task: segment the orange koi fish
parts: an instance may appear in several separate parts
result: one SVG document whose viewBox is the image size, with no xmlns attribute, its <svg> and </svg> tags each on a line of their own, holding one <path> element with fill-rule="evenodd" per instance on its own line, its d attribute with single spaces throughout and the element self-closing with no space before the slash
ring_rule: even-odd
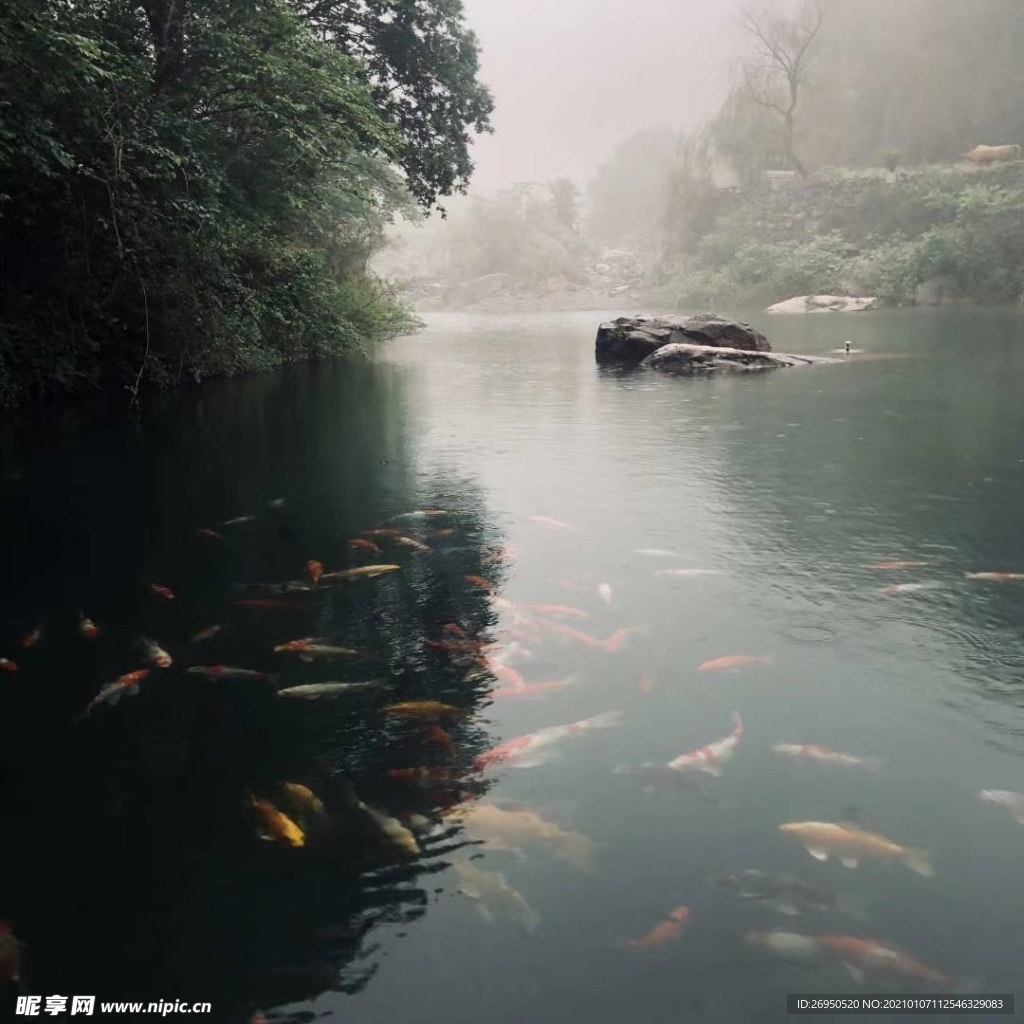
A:
<svg viewBox="0 0 1024 1024">
<path fill-rule="evenodd" d="M 200 528 L 196 531 L 198 536 L 208 539 L 224 540 L 225 539 L 222 535 L 211 529 L 207 528 Z"/>
<path fill-rule="evenodd" d="M 294 847 L 303 847 L 305 843 L 305 834 L 293 821 L 269 801 L 258 799 L 251 795 L 247 804 L 254 811 L 260 822 L 260 837 L 266 840 L 282 842 Z"/>
<path fill-rule="evenodd" d="M 311 559 L 306 562 L 305 571 L 307 579 L 314 585 L 319 581 L 324 572 L 324 567 L 322 563 L 316 560 Z"/>
<path fill-rule="evenodd" d="M 153 583 L 150 583 L 149 587 L 152 593 L 167 600 L 174 600 L 175 596 L 172 590 L 168 587 Z"/>
<path fill-rule="evenodd" d="M 627 941 L 624 945 L 628 948 L 646 951 L 659 950 L 680 937 L 690 918 L 691 914 L 689 908 L 685 906 L 676 907 L 669 915 L 667 919 L 658 924 L 648 933 L 641 938 Z"/>
<path fill-rule="evenodd" d="M 380 546 L 371 541 L 362 537 L 351 539 L 347 542 L 350 547 L 366 550 L 376 555 L 381 553 Z"/>
<path fill-rule="evenodd" d="M 20 644 L 23 649 L 29 649 L 35 646 L 39 641 L 43 634 L 43 628 L 39 626 L 32 630 L 21 639 Z"/>
<path fill-rule="evenodd" d="M 222 629 L 222 625 L 213 625 L 200 630 L 191 637 L 192 642 L 200 642 L 211 638 L 219 633 Z"/>
<path fill-rule="evenodd" d="M 602 646 L 602 642 L 584 632 L 562 624 L 545 620 L 538 620 L 538 624 L 549 631 L 561 636 L 571 639 L 588 647 L 598 647 Z"/>
<path fill-rule="evenodd" d="M 78 628 L 81 635 L 88 639 L 95 639 L 98 635 L 99 631 L 95 623 L 84 615 L 81 611 L 79 614 L 79 624 Z"/>
<path fill-rule="evenodd" d="M 770 664 L 774 658 L 770 655 L 757 656 L 747 655 L 729 655 L 704 662 L 698 666 L 698 671 L 702 672 L 717 671 L 730 671 L 745 667 L 757 665 Z"/>
<path fill-rule="evenodd" d="M 399 703 L 383 708 L 381 714 L 424 719 L 439 719 L 449 717 L 462 717 L 468 714 L 467 710 L 433 700 L 424 700 Z"/>
<path fill-rule="evenodd" d="M 864 984 L 867 974 L 886 974 L 935 986 L 940 990 L 954 986 L 953 979 L 939 972 L 899 950 L 888 947 L 875 940 L 867 940 L 849 936 L 835 936 L 827 935 L 814 937 L 819 946 L 839 956 L 842 964 L 859 984 Z"/>
<path fill-rule="evenodd" d="M 604 640 L 598 643 L 607 653 L 615 653 L 621 650 L 624 646 L 629 637 L 638 632 L 643 632 L 648 627 L 627 627 L 617 631 Z"/>
<path fill-rule="evenodd" d="M 17 664 L 12 660 L 5 657 L 0 657 L 0 670 L 7 671 L 5 672 L 13 673 L 17 671 Z"/>
<path fill-rule="evenodd" d="M 475 575 L 470 575 L 465 577 L 465 582 L 473 586 L 493 593 L 497 588 L 496 584 L 482 577 Z"/>
</svg>

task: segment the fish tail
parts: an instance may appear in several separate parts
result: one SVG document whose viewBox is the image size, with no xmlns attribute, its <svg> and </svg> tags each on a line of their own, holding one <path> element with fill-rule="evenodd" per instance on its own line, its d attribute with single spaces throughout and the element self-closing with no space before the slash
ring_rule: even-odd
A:
<svg viewBox="0 0 1024 1024">
<path fill-rule="evenodd" d="M 912 870 L 925 877 L 933 877 L 934 870 L 930 862 L 930 854 L 926 851 L 913 849 L 908 851 L 905 863 Z"/>
</svg>

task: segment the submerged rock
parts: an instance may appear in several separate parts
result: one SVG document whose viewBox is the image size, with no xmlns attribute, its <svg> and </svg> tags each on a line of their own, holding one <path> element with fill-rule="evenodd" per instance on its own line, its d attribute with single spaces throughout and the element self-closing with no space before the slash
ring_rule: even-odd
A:
<svg viewBox="0 0 1024 1024">
<path fill-rule="evenodd" d="M 750 325 L 710 314 L 700 314 L 692 316 L 672 316 L 656 317 L 644 315 L 618 318 L 600 325 L 597 332 L 595 355 L 598 363 L 617 363 L 638 364 L 664 346 L 688 343 L 700 347 L 727 347 L 748 352 L 770 352 L 770 346 L 766 338 Z"/>
<path fill-rule="evenodd" d="M 750 371 L 840 361 L 823 357 L 815 357 L 703 345 L 685 344 L 668 344 L 659 348 L 640 363 L 641 367 L 676 374 L 700 374 L 727 371 Z"/>
<path fill-rule="evenodd" d="M 861 297 L 817 295 L 795 297 L 773 305 L 767 308 L 766 313 L 848 312 L 854 312 L 881 308 L 880 299 L 873 297 Z"/>
</svg>

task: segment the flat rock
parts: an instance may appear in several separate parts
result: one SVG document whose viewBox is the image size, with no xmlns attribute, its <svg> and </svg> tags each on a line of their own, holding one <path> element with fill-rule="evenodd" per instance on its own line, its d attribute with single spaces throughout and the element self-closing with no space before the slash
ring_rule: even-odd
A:
<svg viewBox="0 0 1024 1024">
<path fill-rule="evenodd" d="M 724 372 L 740 372 L 825 363 L 834 363 L 843 361 L 826 357 L 806 356 L 684 343 L 674 343 L 660 347 L 641 362 L 641 367 L 667 373 L 688 375 Z"/>
<path fill-rule="evenodd" d="M 613 363 L 638 364 L 664 346 L 672 344 L 690 344 L 707 347 L 731 347 L 742 351 L 770 352 L 770 346 L 766 338 L 750 325 L 710 314 L 700 314 L 692 316 L 667 316 L 657 317 L 646 315 L 618 318 L 600 325 L 597 332 L 595 351 L 597 363 Z"/>
<path fill-rule="evenodd" d="M 817 295 L 795 297 L 773 305 L 766 309 L 766 313 L 802 313 L 825 312 L 854 312 L 881 308 L 880 299 L 873 297 L 861 297 Z"/>
</svg>

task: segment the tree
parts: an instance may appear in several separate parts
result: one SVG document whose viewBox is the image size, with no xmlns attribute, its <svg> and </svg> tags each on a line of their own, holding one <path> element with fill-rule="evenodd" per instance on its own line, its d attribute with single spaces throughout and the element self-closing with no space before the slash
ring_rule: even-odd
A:
<svg viewBox="0 0 1024 1024">
<path fill-rule="evenodd" d="M 747 91 L 755 103 L 776 113 L 782 118 L 786 156 L 792 167 L 804 179 L 807 173 L 795 150 L 794 116 L 814 58 L 814 45 L 821 31 L 830 0 L 801 0 L 800 10 L 794 16 L 781 12 L 776 2 L 763 6 L 748 5 L 741 12 L 742 26 L 752 39 L 755 53 L 743 61 L 741 67 Z"/>
</svg>

